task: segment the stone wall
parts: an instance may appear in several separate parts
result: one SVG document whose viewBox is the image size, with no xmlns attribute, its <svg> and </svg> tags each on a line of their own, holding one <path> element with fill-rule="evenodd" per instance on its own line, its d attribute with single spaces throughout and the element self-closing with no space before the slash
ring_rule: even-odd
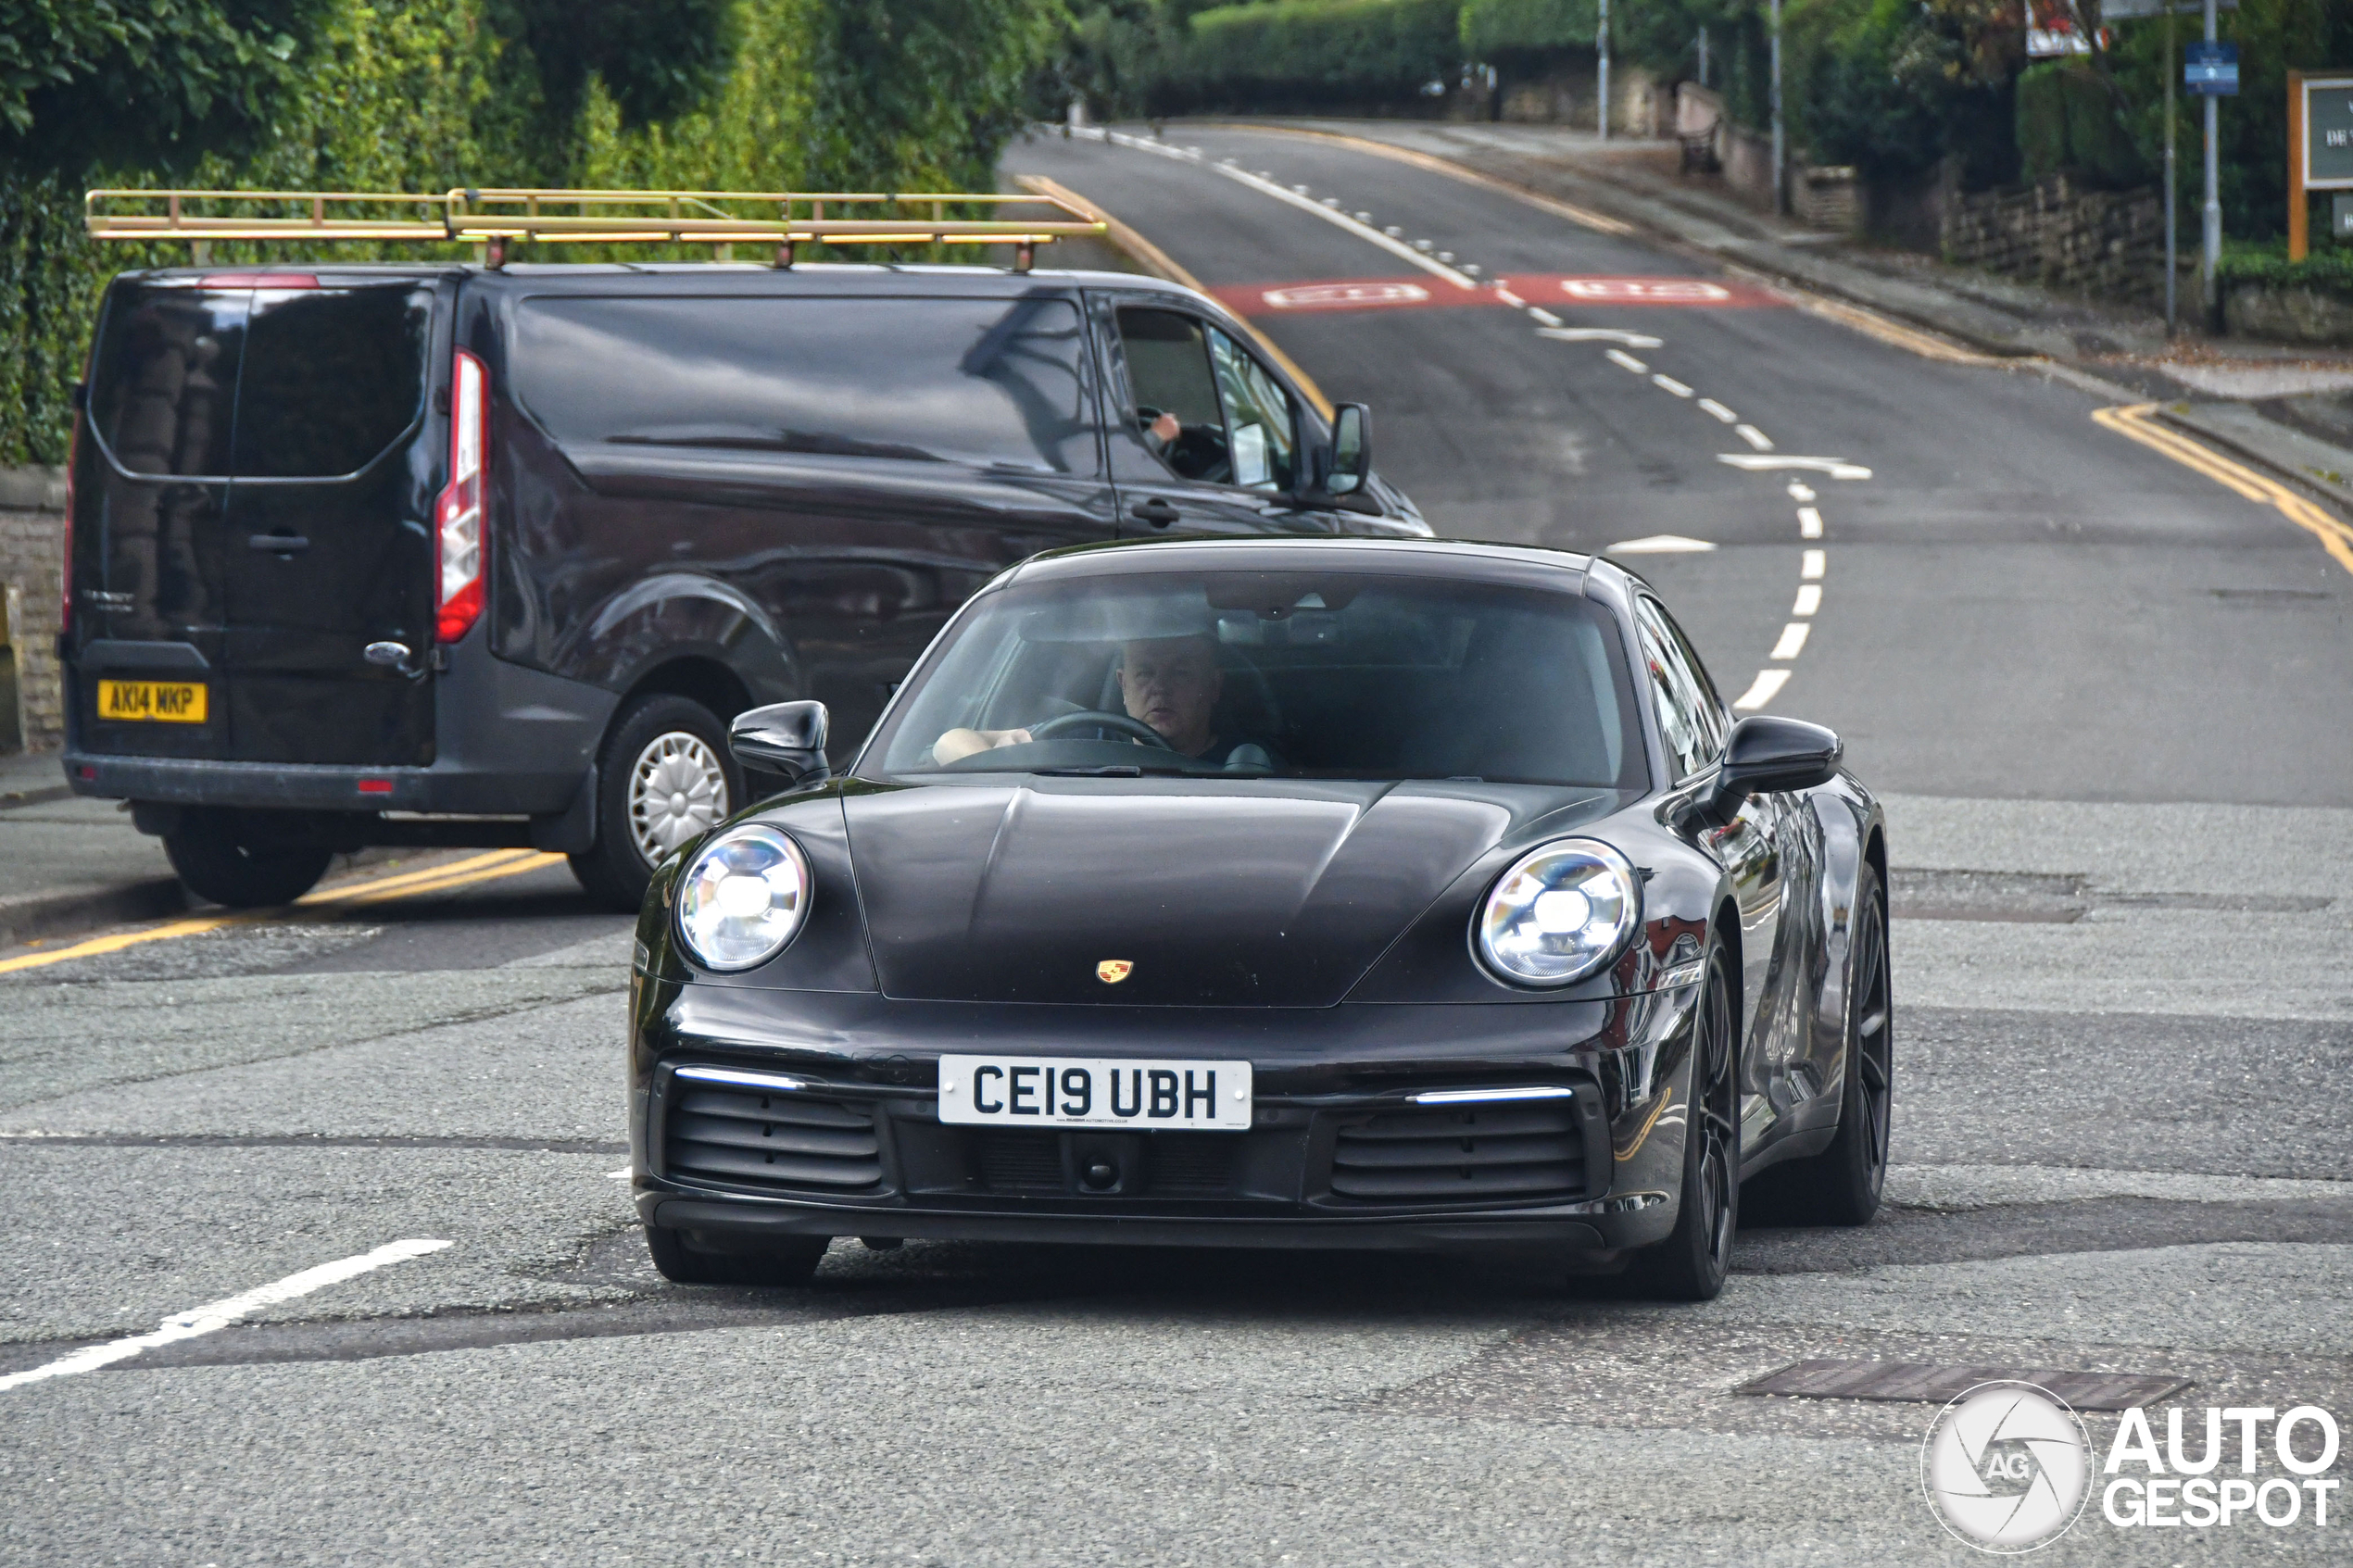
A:
<svg viewBox="0 0 2353 1568">
<path fill-rule="evenodd" d="M 1563 124 L 1590 130 L 1597 126 L 1597 70 L 1590 59 L 1579 63 L 1567 64 L 1532 78 L 1504 78 L 1497 90 L 1501 101 L 1491 106 L 1493 118 L 1505 121 Z M 1673 94 L 1660 89 L 1652 75 L 1638 67 L 1613 59 L 1611 74 L 1612 134 L 1649 139 L 1663 134 L 1659 127 L 1673 112 Z"/>
<path fill-rule="evenodd" d="M 2225 320 L 2231 332 L 2270 341 L 2326 345 L 2353 345 L 2353 300 L 2308 287 L 2228 282 L 2224 296 Z"/>
<path fill-rule="evenodd" d="M 51 749 L 63 745 L 63 712 L 55 640 L 60 629 L 64 489 L 62 469 L 0 469 L 0 584 L 16 585 L 19 621 L 11 629 L 24 742 L 31 750 Z M 0 734 L 0 749 L 14 749 L 19 736 Z"/>
<path fill-rule="evenodd" d="M 1946 259 L 2057 287 L 2142 298 L 2162 286 L 2163 201 L 2155 189 L 2119 193 L 2082 190 L 2064 172 L 2017 191 L 1951 196 L 1945 204 L 1941 228 L 1942 248 Z"/>
</svg>

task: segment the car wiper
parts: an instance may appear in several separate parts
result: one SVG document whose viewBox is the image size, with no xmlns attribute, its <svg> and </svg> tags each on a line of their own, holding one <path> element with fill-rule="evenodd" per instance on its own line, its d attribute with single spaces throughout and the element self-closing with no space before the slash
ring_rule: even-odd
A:
<svg viewBox="0 0 2353 1568">
<path fill-rule="evenodd" d="M 1095 766 L 1054 766 L 1036 768 L 1028 771 L 1041 776 L 1077 777 L 1127 777 L 1158 776 L 1205 777 L 1215 774 L 1176 767 L 1148 767 L 1133 764 L 1113 764 Z"/>
</svg>

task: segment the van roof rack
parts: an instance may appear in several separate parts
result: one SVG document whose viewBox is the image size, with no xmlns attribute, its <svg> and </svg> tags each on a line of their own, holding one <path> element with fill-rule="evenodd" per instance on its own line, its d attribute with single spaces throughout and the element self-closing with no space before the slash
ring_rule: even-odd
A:
<svg viewBox="0 0 2353 1568">
<path fill-rule="evenodd" d="M 1027 270 L 1036 245 L 1066 236 L 1105 234 L 1106 224 L 1073 202 L 1043 193 L 715 192 L 456 187 L 443 194 L 93 188 L 85 194 L 85 226 L 93 239 L 133 241 L 184 240 L 200 248 L 214 241 L 475 243 L 493 266 L 503 264 L 508 242 L 636 244 L 774 245 L 777 265 L 789 267 L 797 245 L 1010 245 L 1016 247 L 1016 270 Z M 1049 208 L 1051 218 L 950 218 L 950 208 L 978 207 L 996 212 L 1010 205 Z"/>
</svg>

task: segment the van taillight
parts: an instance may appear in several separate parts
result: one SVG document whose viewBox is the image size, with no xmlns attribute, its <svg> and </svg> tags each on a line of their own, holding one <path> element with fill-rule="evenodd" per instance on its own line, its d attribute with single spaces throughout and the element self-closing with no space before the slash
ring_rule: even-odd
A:
<svg viewBox="0 0 2353 1568">
<path fill-rule="evenodd" d="M 62 536 L 60 623 L 60 635 L 70 632 L 72 620 L 73 519 L 75 499 L 74 480 L 82 415 L 77 410 L 69 436 L 69 459 L 66 469 Z"/>
<path fill-rule="evenodd" d="M 489 392 L 486 369 L 473 354 L 459 349 L 454 358 L 449 482 L 436 502 L 437 581 L 436 593 L 436 638 L 444 644 L 462 639 L 480 615 L 484 602 L 484 486 L 488 452 Z"/>
</svg>

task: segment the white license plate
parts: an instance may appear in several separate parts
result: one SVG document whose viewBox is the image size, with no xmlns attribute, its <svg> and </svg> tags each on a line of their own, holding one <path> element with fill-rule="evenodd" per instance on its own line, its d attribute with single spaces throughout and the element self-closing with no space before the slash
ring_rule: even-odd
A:
<svg viewBox="0 0 2353 1568">
<path fill-rule="evenodd" d="M 1149 1060 L 964 1055 L 941 1056 L 938 1114 L 942 1123 L 1010 1127 L 1123 1128 L 1139 1130 L 1240 1131 L 1252 1125 L 1252 1065 L 1242 1060 Z"/>
</svg>

